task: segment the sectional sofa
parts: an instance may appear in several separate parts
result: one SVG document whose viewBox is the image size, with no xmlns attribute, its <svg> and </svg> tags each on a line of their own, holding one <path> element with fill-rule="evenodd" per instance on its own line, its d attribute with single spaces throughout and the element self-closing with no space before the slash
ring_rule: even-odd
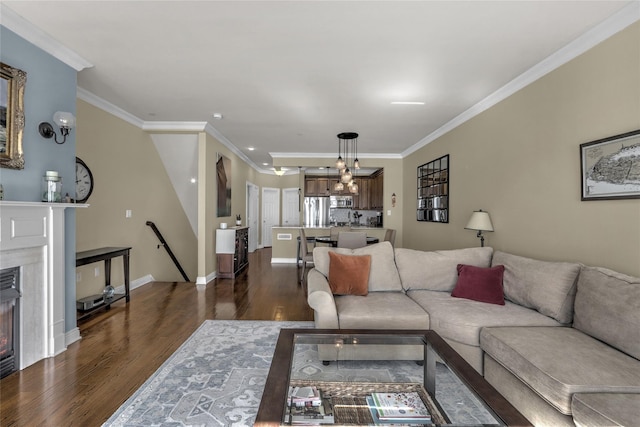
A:
<svg viewBox="0 0 640 427">
<path fill-rule="evenodd" d="M 325 329 L 433 329 L 443 338 L 535 425 L 569 426 L 640 425 L 640 334 L 640 279 L 602 268 L 584 266 L 578 263 L 542 261 L 484 248 L 472 248 L 431 252 L 392 247 L 387 241 L 355 250 L 318 247 L 314 249 L 314 267 L 307 275 L 308 303 L 314 310 L 315 327 Z M 329 283 L 331 264 L 329 251 L 342 255 L 370 256 L 369 272 L 364 295 L 334 295 Z M 401 354 L 390 354 L 387 348 L 347 356 L 356 359 L 386 358 L 419 359 L 421 348 L 408 348 Z M 335 352 L 319 350 L 323 360 L 333 360 Z M 496 279 L 499 275 L 499 289 L 496 294 Z"/>
</svg>

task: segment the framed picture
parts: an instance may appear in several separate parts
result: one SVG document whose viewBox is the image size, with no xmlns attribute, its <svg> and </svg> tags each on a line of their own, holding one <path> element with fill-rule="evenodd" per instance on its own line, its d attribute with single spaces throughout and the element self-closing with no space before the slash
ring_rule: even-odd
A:
<svg viewBox="0 0 640 427">
<path fill-rule="evenodd" d="M 217 152 L 216 172 L 217 176 L 217 217 L 226 217 L 231 216 L 231 162 L 229 158 Z"/>
<path fill-rule="evenodd" d="M 449 173 L 450 165 L 449 154 L 446 155 L 417 167 L 417 221 L 449 223 Z"/>
<path fill-rule="evenodd" d="M 582 192 L 581 200 L 585 201 L 592 200 L 624 199 L 640 198 L 640 129 L 630 132 L 586 143 L 580 145 Z"/>
<path fill-rule="evenodd" d="M 24 169 L 24 160 L 22 148 L 22 140 L 25 121 L 24 112 L 24 93 L 26 82 L 26 72 L 0 62 L 0 166 L 5 168 Z"/>
</svg>

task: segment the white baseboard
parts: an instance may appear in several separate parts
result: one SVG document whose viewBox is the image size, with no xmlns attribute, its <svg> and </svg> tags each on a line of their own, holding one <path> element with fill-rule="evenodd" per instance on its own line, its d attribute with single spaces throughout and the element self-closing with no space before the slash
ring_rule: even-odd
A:
<svg viewBox="0 0 640 427">
<path fill-rule="evenodd" d="M 272 258 L 271 260 L 271 264 L 295 264 L 296 262 L 296 258 Z"/>
<path fill-rule="evenodd" d="M 75 327 L 75 328 L 65 333 L 65 346 L 68 346 L 73 343 L 80 340 L 82 338 L 78 327 Z"/>
<path fill-rule="evenodd" d="M 154 278 L 152 275 L 148 274 L 140 278 L 130 281 L 130 291 L 152 282 L 156 280 Z M 121 285 L 117 287 L 116 288 L 116 292 L 119 293 L 124 293 L 125 289 L 124 284 Z"/>
<path fill-rule="evenodd" d="M 204 277 L 202 276 L 198 276 L 195 284 L 198 286 L 206 286 L 206 285 L 217 277 L 217 272 L 215 271 L 211 273 Z"/>
</svg>

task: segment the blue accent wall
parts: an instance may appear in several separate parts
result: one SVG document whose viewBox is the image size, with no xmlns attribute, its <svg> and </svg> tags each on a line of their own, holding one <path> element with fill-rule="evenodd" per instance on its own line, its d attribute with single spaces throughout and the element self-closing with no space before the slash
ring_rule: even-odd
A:
<svg viewBox="0 0 640 427">
<path fill-rule="evenodd" d="M 63 193 L 75 194 L 75 155 L 76 149 L 75 130 L 71 131 L 65 144 L 59 145 L 51 139 L 45 139 L 38 133 L 38 124 L 43 121 L 52 122 L 52 116 L 57 111 L 68 111 L 76 115 L 77 71 L 0 25 L 0 61 L 27 73 L 27 78 L 24 97 L 25 123 L 23 138 L 23 146 L 25 166 L 22 170 L 0 168 L 0 181 L 4 188 L 5 200 L 18 201 L 40 201 L 41 180 L 46 170 L 57 170 L 63 178 Z M 65 209 L 65 261 L 66 265 L 65 290 L 65 331 L 71 331 L 76 325 L 75 296 L 76 292 L 75 271 L 75 245 L 76 219 L 75 208 Z"/>
</svg>

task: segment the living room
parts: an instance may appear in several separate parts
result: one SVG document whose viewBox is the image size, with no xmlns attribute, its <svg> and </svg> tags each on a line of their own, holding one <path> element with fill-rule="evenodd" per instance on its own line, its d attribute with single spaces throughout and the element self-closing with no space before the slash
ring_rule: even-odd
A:
<svg viewBox="0 0 640 427">
<path fill-rule="evenodd" d="M 487 246 L 538 259 L 579 262 L 608 268 L 640 277 L 640 201 L 634 200 L 581 201 L 580 144 L 640 129 L 640 68 L 639 53 L 640 27 L 636 11 L 635 22 L 597 42 L 584 51 L 520 86 L 515 81 L 508 96 L 485 109 L 480 104 L 473 115 L 440 131 L 429 143 L 399 159 L 375 159 L 375 166 L 385 168 L 384 212 L 392 212 L 384 224 L 397 230 L 396 246 L 423 250 L 452 249 L 479 245 L 475 232 L 463 229 L 473 210 L 489 210 L 495 231 L 486 234 Z M 221 222 L 232 223 L 236 214 L 246 212 L 246 181 L 261 187 L 300 188 L 300 176 L 294 173 L 279 177 L 257 171 L 206 127 L 179 132 L 204 167 L 198 177 L 197 207 L 199 220 L 195 228 L 184 209 L 157 148 L 159 138 L 168 134 L 175 136 L 176 129 L 144 129 L 144 121 L 101 102 L 87 91 L 77 91 L 77 71 L 7 28 L 3 16 L 1 61 L 28 72 L 27 88 L 25 93 L 24 170 L 2 169 L 0 177 L 6 201 L 36 201 L 44 170 L 58 170 L 66 182 L 72 182 L 76 155 L 89 164 L 97 182 L 87 208 L 67 209 L 65 216 L 66 259 L 65 296 L 65 333 L 77 330 L 75 307 L 79 285 L 89 295 L 105 280 L 103 270 L 96 278 L 92 267 L 79 271 L 82 278 L 79 282 L 73 262 L 76 251 L 103 246 L 132 245 L 131 279 L 136 287 L 155 280 L 176 281 L 182 280 L 144 221 L 156 222 L 192 280 L 207 283 L 216 271 L 214 235 Z M 447 224 L 416 221 L 416 168 L 447 153 L 451 160 L 451 214 Z M 217 152 L 229 157 L 233 163 L 232 217 L 217 217 L 215 209 L 215 166 Z M 72 111 L 77 117 L 77 128 L 71 132 L 65 144 L 57 145 L 38 136 L 37 123 L 48 120 L 56 110 Z M 273 163 L 296 170 L 297 165 L 323 166 L 328 159 L 275 157 Z M 115 260 L 113 282 L 122 284 L 121 265 Z M 390 201 L 393 192 L 398 203 L 393 207 Z M 124 216 L 127 210 L 133 211 L 131 219 Z M 346 129 L 331 129 L 332 135 Z"/>
</svg>

